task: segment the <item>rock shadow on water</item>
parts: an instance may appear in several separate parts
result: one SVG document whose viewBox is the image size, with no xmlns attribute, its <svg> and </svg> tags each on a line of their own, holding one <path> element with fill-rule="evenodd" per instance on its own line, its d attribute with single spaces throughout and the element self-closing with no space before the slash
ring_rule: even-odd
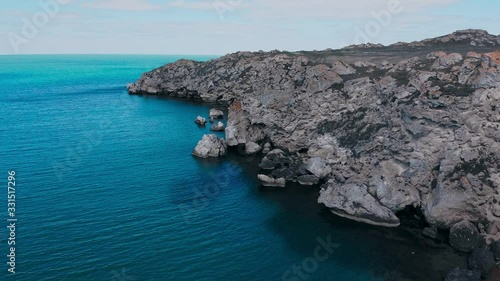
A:
<svg viewBox="0 0 500 281">
<path fill-rule="evenodd" d="M 458 255 L 449 245 L 420 237 L 421 230 L 413 229 L 409 226 L 403 226 L 396 228 L 388 228 L 372 226 L 356 222 L 333 215 L 328 209 L 317 203 L 319 187 L 304 187 L 294 184 L 287 185 L 286 189 L 275 189 L 261 188 L 258 196 L 265 200 L 271 200 L 278 204 L 281 209 L 268 222 L 267 227 L 280 235 L 288 247 L 294 250 L 301 259 L 296 260 L 295 264 L 300 264 L 304 259 L 313 255 L 314 250 L 318 245 L 317 239 L 331 237 L 332 242 L 341 245 L 334 252 L 327 261 L 319 265 L 319 270 L 310 278 L 329 278 L 336 275 L 335 280 L 372 280 L 397 281 L 443 280 L 447 272 L 456 267 L 466 267 L 465 257 Z M 355 272 L 356 276 L 348 274 Z"/>
</svg>

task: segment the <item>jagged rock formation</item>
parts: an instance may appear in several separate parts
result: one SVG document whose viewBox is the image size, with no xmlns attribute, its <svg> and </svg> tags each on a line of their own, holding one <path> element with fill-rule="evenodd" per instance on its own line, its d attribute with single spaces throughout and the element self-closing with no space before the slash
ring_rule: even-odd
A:
<svg viewBox="0 0 500 281">
<path fill-rule="evenodd" d="M 213 109 L 211 109 L 209 113 L 210 118 L 213 119 L 218 119 L 223 118 L 224 114 L 221 110 Z"/>
<path fill-rule="evenodd" d="M 285 187 L 286 185 L 286 179 L 284 178 L 274 178 L 271 176 L 264 175 L 259 173 L 258 178 L 263 186 L 270 187 Z"/>
<path fill-rule="evenodd" d="M 195 156 L 202 158 L 225 156 L 227 152 L 227 143 L 223 138 L 219 138 L 215 135 L 204 135 L 202 139 L 198 143 L 192 153 Z"/>
<path fill-rule="evenodd" d="M 239 52 L 206 62 L 181 60 L 146 73 L 135 83 L 128 85 L 130 94 L 162 95 L 226 103 L 229 108 L 226 136 L 227 145 L 243 147 L 247 154 L 254 154 L 268 145 L 261 164 L 263 183 L 271 184 L 295 181 L 305 184 L 324 183 L 319 200 L 337 214 L 368 223 L 391 226 L 400 224 L 396 213 L 410 206 L 421 209 L 430 225 L 447 229 L 464 220 L 489 227 L 500 219 L 500 37 L 476 30 L 465 30 L 441 37 L 412 43 L 400 43 L 386 47 L 376 45 L 352 46 L 346 49 L 308 52 Z M 486 237 L 491 240 L 499 239 L 498 231 Z"/>
<path fill-rule="evenodd" d="M 218 123 L 211 126 L 210 130 L 213 131 L 221 132 L 225 131 L 225 127 L 223 123 L 222 122 L 218 122 Z"/>
<path fill-rule="evenodd" d="M 198 125 L 201 126 L 205 126 L 207 122 L 206 118 L 204 118 L 200 116 L 198 116 L 195 120 L 194 122 Z"/>
</svg>

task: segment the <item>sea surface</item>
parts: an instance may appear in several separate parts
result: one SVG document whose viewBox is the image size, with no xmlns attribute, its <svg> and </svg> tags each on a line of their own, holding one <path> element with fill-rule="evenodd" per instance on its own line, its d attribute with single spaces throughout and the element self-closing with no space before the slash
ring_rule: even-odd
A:
<svg viewBox="0 0 500 281">
<path fill-rule="evenodd" d="M 367 226 L 336 217 L 316 203 L 318 188 L 293 186 L 283 189 L 261 188 L 256 180 L 255 160 L 232 155 L 223 160 L 200 160 L 193 157 L 191 151 L 204 134 L 209 133 L 208 128 L 198 128 L 193 121 L 198 115 L 207 116 L 209 109 L 215 105 L 128 95 L 125 85 L 136 80 L 144 72 L 181 58 L 208 60 L 212 57 L 193 56 L 33 55 L 29 56 L 0 56 L 0 181 L 4 187 L 0 189 L 0 280 L 66 280 L 70 281 L 109 280 L 123 281 L 136 280 L 291 280 L 379 281 L 388 280 L 440 280 L 448 269 L 463 264 L 463 257 L 456 255 L 447 245 L 420 238 L 421 230 L 409 228 L 389 229 Z M 7 193 L 8 171 L 16 172 L 16 263 L 15 274 L 9 273 Z"/>
</svg>

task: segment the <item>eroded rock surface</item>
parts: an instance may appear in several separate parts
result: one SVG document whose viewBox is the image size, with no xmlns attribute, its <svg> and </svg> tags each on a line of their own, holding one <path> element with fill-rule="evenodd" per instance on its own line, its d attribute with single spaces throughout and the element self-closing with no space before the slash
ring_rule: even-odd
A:
<svg viewBox="0 0 500 281">
<path fill-rule="evenodd" d="M 465 30 L 437 38 L 411 43 L 399 43 L 386 47 L 375 45 L 351 46 L 345 49 L 308 52 L 239 52 L 206 62 L 181 60 L 146 73 L 135 83 L 128 85 L 129 93 L 181 97 L 228 104 L 229 109 L 226 136 L 228 146 L 243 146 L 248 154 L 260 153 L 262 147 L 267 154 L 260 163 L 266 183 L 273 180 L 272 171 L 287 172 L 281 179 L 305 184 L 326 183 L 319 200 L 337 214 L 368 223 L 392 226 L 399 225 L 396 213 L 410 206 L 421 209 L 431 226 L 447 229 L 464 220 L 489 225 L 500 220 L 500 57 L 500 37 L 478 30 Z M 489 239 L 498 240 L 500 234 L 493 227 Z"/>
<path fill-rule="evenodd" d="M 195 156 L 202 158 L 216 157 L 225 156 L 227 152 L 227 143 L 223 138 L 219 138 L 215 135 L 204 135 L 202 139 L 198 143 L 192 153 Z"/>
</svg>

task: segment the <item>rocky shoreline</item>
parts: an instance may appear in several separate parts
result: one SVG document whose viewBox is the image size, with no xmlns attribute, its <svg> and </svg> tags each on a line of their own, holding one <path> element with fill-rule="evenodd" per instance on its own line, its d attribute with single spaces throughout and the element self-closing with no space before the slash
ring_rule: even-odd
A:
<svg viewBox="0 0 500 281">
<path fill-rule="evenodd" d="M 431 237 L 439 230 L 449 231 L 449 242 L 458 252 L 471 253 L 469 263 L 471 271 L 460 269 L 451 272 L 447 280 L 499 280 L 500 276 L 495 260 L 500 259 L 500 37 L 481 30 L 463 30 L 446 36 L 409 43 L 399 43 L 385 47 L 377 45 L 353 46 L 344 49 L 307 52 L 239 52 L 206 62 L 181 60 L 146 73 L 135 83 L 127 85 L 130 94 L 176 97 L 222 103 L 229 108 L 225 140 L 212 135 L 204 136 L 192 154 L 203 158 L 223 156 L 230 147 L 236 148 L 240 153 L 261 157 L 259 177 L 263 185 L 285 188 L 288 182 L 297 182 L 305 186 L 322 184 L 318 200 L 337 215 L 369 224 L 392 227 L 400 225 L 399 213 L 410 208 L 419 209 L 428 225 L 424 232 Z M 213 110 L 210 114 L 210 121 L 215 121 L 221 114 Z M 197 119 L 198 124 L 206 124 L 206 120 Z M 217 122 L 215 130 L 223 128 Z"/>
</svg>

